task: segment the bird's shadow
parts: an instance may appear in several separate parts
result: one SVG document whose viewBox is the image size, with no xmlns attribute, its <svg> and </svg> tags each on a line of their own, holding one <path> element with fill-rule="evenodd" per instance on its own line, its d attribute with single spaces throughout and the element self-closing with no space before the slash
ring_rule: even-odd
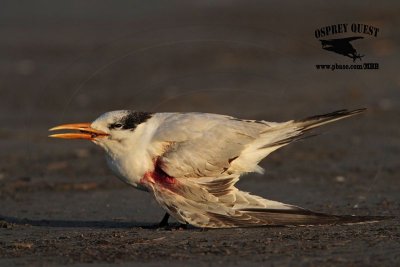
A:
<svg viewBox="0 0 400 267">
<path fill-rule="evenodd" d="M 151 229 L 155 229 L 159 228 L 157 224 L 154 224 L 142 222 L 130 222 L 108 221 L 91 221 L 69 220 L 62 220 L 36 219 L 20 218 L 0 215 L 0 227 L 6 227 L 6 224 L 17 225 L 25 225 L 41 227 L 72 228 L 84 228 L 107 229 L 129 229 L 136 228 Z M 172 224 L 169 226 L 173 227 L 176 225 Z"/>
</svg>

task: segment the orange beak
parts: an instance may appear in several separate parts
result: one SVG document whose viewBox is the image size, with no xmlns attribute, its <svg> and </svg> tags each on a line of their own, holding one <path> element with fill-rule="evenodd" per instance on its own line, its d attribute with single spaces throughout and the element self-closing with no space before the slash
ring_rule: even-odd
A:
<svg viewBox="0 0 400 267">
<path fill-rule="evenodd" d="M 48 136 L 54 138 L 71 139 L 78 139 L 93 140 L 97 138 L 98 137 L 103 137 L 108 136 L 108 134 L 99 130 L 94 129 L 90 127 L 91 123 L 76 123 L 74 124 L 66 124 L 54 127 L 48 130 L 50 131 L 63 130 L 76 130 L 80 132 L 76 133 L 68 133 L 54 134 Z"/>
</svg>

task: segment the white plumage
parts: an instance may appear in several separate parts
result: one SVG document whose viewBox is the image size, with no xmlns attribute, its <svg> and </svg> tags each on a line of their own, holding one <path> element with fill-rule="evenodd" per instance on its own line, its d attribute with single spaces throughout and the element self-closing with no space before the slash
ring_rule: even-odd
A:
<svg viewBox="0 0 400 267">
<path fill-rule="evenodd" d="M 106 113 L 90 124 L 73 124 L 56 127 L 51 130 L 70 129 L 80 130 L 81 134 L 59 134 L 52 137 L 69 138 L 82 138 L 91 140 L 105 149 L 108 164 L 120 179 L 137 188 L 151 192 L 157 201 L 169 214 L 182 223 L 189 223 L 195 226 L 216 228 L 267 225 L 298 225 L 364 221 L 372 218 L 348 216 L 337 216 L 317 213 L 294 206 L 266 199 L 238 190 L 235 185 L 241 175 L 248 172 L 264 172 L 258 163 L 273 151 L 295 140 L 302 138 L 304 133 L 311 129 L 327 123 L 361 113 L 362 109 L 351 111 L 343 110 L 323 115 L 315 116 L 300 120 L 281 123 L 238 119 L 225 115 L 197 113 L 152 113 L 129 111 L 115 111 Z"/>
</svg>

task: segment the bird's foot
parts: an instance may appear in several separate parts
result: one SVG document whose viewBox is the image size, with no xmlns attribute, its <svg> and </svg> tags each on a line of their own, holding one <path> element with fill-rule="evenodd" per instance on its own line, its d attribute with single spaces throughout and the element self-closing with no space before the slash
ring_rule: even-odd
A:
<svg viewBox="0 0 400 267">
<path fill-rule="evenodd" d="M 170 225 L 168 222 L 170 215 L 167 213 L 166 213 L 160 223 L 154 226 L 154 228 L 161 229 L 169 230 L 173 231 L 178 230 L 184 230 L 188 229 L 189 224 L 185 223 L 187 224 L 182 223 L 178 225 L 174 224 L 175 225 Z"/>
<path fill-rule="evenodd" d="M 166 213 L 161 221 L 157 226 L 159 227 L 157 228 L 164 228 L 169 226 L 168 220 L 169 220 L 170 215 L 167 213 Z"/>
<path fill-rule="evenodd" d="M 182 223 L 178 225 L 177 230 L 184 230 L 188 229 L 189 224 L 188 226 L 188 224 L 184 224 Z"/>
</svg>

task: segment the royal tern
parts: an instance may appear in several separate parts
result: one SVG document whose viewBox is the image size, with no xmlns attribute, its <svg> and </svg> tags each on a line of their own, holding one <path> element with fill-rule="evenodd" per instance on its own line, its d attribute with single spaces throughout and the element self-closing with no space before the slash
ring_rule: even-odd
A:
<svg viewBox="0 0 400 267">
<path fill-rule="evenodd" d="M 364 108 L 351 111 L 343 110 L 298 120 L 292 120 L 280 123 L 274 122 L 240 119 L 229 116 L 204 113 L 154 113 L 125 110 L 107 112 L 91 123 L 64 124 L 50 129 L 50 131 L 61 130 L 77 130 L 78 132 L 54 134 L 49 137 L 72 139 L 84 139 L 89 140 L 105 149 L 108 165 L 119 178 L 138 189 L 150 192 L 167 213 L 162 222 L 167 223 L 169 214 L 181 223 L 190 224 L 197 227 L 212 228 L 245 227 L 267 225 L 302 225 L 348 223 L 355 223 L 374 220 L 374 217 L 343 215 L 331 215 L 311 211 L 300 207 L 266 199 L 238 190 L 235 185 L 241 175 L 252 172 L 263 173 L 263 169 L 258 165 L 260 161 L 272 152 L 294 141 L 305 138 L 305 133 L 314 128 L 335 121 L 362 113 Z"/>
</svg>

